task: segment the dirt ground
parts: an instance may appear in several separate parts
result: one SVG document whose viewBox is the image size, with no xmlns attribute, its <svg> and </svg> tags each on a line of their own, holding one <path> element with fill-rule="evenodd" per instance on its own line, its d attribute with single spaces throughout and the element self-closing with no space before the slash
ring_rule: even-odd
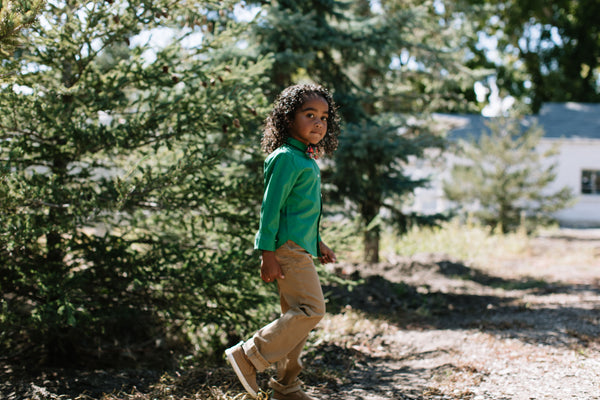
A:
<svg viewBox="0 0 600 400">
<path fill-rule="evenodd" d="M 391 257 L 378 265 L 340 264 L 336 267 L 337 274 L 352 281 L 354 286 L 331 284 L 324 287 L 329 302 L 327 315 L 310 337 L 305 359 L 304 379 L 309 393 L 319 399 L 340 400 L 429 399 L 600 399 L 600 231 L 564 231 L 531 239 L 525 254 L 500 256 L 481 265 L 468 260 L 456 260 L 444 254 L 421 254 L 409 258 Z M 92 371 L 82 372 L 50 371 L 28 381 L 15 381 L 9 366 L 0 371 L 0 399 L 176 399 L 239 400 L 242 390 L 228 366 L 219 366 L 171 372 L 133 371 Z M 268 374 L 260 374 L 260 382 L 264 388 Z"/>
<path fill-rule="evenodd" d="M 558 235 L 532 239 L 526 255 L 491 260 L 487 266 L 469 265 L 441 254 L 426 254 L 404 259 L 396 259 L 365 270 L 356 265 L 342 266 L 344 273 L 364 276 L 370 287 L 356 287 L 354 291 L 367 290 L 362 296 L 354 292 L 349 306 L 382 320 L 385 327 L 371 337 L 363 332 L 363 339 L 349 346 L 356 352 L 345 382 L 333 391 L 324 388 L 313 393 L 327 399 L 499 399 L 600 399 L 600 231 L 563 231 Z M 410 304 L 401 304 L 401 296 L 393 296 L 394 289 L 407 291 L 405 284 L 422 296 L 414 313 L 400 311 L 412 308 Z M 344 317 L 333 317 L 324 329 L 333 331 Z"/>
</svg>

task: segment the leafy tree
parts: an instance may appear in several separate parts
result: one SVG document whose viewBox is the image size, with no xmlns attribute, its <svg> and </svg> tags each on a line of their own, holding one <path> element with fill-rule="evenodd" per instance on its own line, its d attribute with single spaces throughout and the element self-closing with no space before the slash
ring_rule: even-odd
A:
<svg viewBox="0 0 600 400">
<path fill-rule="evenodd" d="M 600 102 L 600 23 L 597 17 L 600 13 L 600 3 L 596 0 L 565 0 L 550 2 L 539 0 L 516 1 L 512 0 L 496 1 L 467 0 L 461 3 L 466 4 L 468 10 L 478 12 L 469 14 L 478 24 L 477 30 L 484 34 L 497 40 L 499 55 L 489 56 L 478 42 L 472 42 L 471 47 L 474 56 L 471 63 L 496 67 L 497 83 L 504 93 L 522 99 L 529 98 L 533 111 L 537 113 L 543 102 L 553 101 L 558 102 L 570 101 L 587 102 Z"/>
<path fill-rule="evenodd" d="M 379 259 L 379 225 L 375 223 L 384 209 L 388 209 L 391 221 L 402 231 L 412 222 L 426 220 L 420 216 L 403 214 L 400 202 L 416 188 L 427 183 L 423 180 L 416 180 L 403 173 L 405 163 L 410 156 L 421 157 L 426 147 L 443 145 L 429 130 L 427 124 L 413 121 L 426 121 L 428 112 L 435 110 L 473 110 L 466 94 L 471 90 L 475 75 L 463 68 L 461 54 L 461 29 L 453 24 L 452 15 L 444 19 L 431 2 L 405 1 L 380 1 L 381 10 L 373 9 L 369 1 L 337 2 L 322 0 L 272 2 L 264 6 L 254 34 L 260 46 L 256 50 L 258 54 L 273 53 L 275 58 L 267 91 L 273 96 L 286 86 L 301 80 L 315 81 L 331 89 L 345 121 L 340 147 L 334 156 L 334 169 L 325 162 L 323 175 L 330 197 L 349 207 L 345 210 L 360 217 L 364 231 L 365 260 L 375 262 Z"/>
<path fill-rule="evenodd" d="M 31 0 L 9 1 L 5 0 L 0 2 L 0 58 L 3 59 L 9 57 L 20 42 L 20 31 L 34 23 L 37 15 L 43 6 L 44 0 Z"/>
<path fill-rule="evenodd" d="M 256 131 L 267 106 L 258 86 L 270 61 L 260 58 L 253 63 L 235 56 L 234 51 L 240 28 L 231 17 L 232 2 L 180 2 L 161 0 L 92 2 L 72 0 L 48 3 L 41 16 L 45 22 L 28 29 L 24 49 L 2 65 L 2 69 L 19 67 L 20 74 L 6 76 L 0 88 L 0 325 L 0 345 L 4 356 L 19 354 L 39 357 L 48 362 L 140 361 L 139 356 L 182 345 L 217 350 L 229 339 L 262 322 L 258 310 L 268 294 L 257 292 L 256 261 L 251 252 L 261 180 Z M 165 40 L 161 46 L 149 37 Z"/>
<path fill-rule="evenodd" d="M 543 152 L 537 151 L 544 130 L 535 124 L 525 129 L 517 118 L 499 117 L 488 122 L 489 132 L 482 132 L 478 139 L 460 143 L 458 152 L 459 160 L 452 168 L 450 180 L 444 183 L 444 190 L 447 197 L 458 204 L 461 208 L 470 212 L 482 222 L 505 233 L 524 226 L 530 231 L 540 224 L 550 221 L 553 213 L 565 207 L 573 197 L 570 189 L 566 187 L 553 193 L 548 192 L 548 185 L 556 179 L 555 165 L 548 162 L 556 152 L 555 147 Z"/>
</svg>

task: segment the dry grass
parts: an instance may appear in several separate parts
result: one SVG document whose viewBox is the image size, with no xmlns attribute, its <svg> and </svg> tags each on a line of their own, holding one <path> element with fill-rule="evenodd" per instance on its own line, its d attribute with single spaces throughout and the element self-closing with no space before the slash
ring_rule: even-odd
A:
<svg viewBox="0 0 600 400">
<path fill-rule="evenodd" d="M 517 260 L 530 259 L 534 262 L 547 268 L 553 266 L 579 266 L 600 267 L 600 249 L 596 245 L 585 240 L 567 240 L 565 249 L 565 234 L 575 237 L 587 234 L 587 238 L 600 238 L 600 231 L 567 231 L 556 228 L 545 228 L 536 235 L 529 236 L 523 230 L 503 235 L 492 231 L 489 228 L 471 224 L 462 225 L 457 221 L 450 221 L 437 228 L 414 228 L 406 235 L 399 238 L 388 231 L 382 238 L 382 256 L 392 256 L 398 255 L 410 257 L 422 253 L 442 253 L 471 265 L 491 271 L 500 271 L 508 265 L 514 264 Z"/>
<path fill-rule="evenodd" d="M 505 235 L 497 234 L 486 227 L 470 224 L 463 225 L 455 220 L 433 228 L 414 228 L 402 237 L 398 238 L 391 234 L 385 235 L 382 245 L 384 252 L 389 252 L 397 255 L 410 256 L 421 253 L 444 253 L 458 259 L 474 261 L 493 258 L 506 254 L 517 256 L 524 254 L 527 250 L 529 239 L 527 235 L 521 231 Z"/>
</svg>

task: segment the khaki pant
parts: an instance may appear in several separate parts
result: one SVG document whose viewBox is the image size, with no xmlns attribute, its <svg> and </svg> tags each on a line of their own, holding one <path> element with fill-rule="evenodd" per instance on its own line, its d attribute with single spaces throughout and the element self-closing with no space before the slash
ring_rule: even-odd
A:
<svg viewBox="0 0 600 400">
<path fill-rule="evenodd" d="M 246 354 L 260 373 L 275 362 L 277 366 L 277 379 L 271 379 L 270 386 L 281 393 L 289 393 L 300 389 L 300 382 L 297 378 L 302 368 L 300 355 L 309 333 L 323 317 L 325 312 L 325 303 L 319 279 L 311 256 L 306 250 L 291 241 L 289 241 L 276 250 L 275 255 L 281 266 L 285 279 L 277 279 L 282 313 L 281 317 L 256 332 L 253 338 L 244 343 L 243 347 Z"/>
</svg>

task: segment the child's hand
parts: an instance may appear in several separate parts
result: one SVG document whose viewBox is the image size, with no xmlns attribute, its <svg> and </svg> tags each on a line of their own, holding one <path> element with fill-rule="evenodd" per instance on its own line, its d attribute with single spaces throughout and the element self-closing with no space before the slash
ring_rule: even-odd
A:
<svg viewBox="0 0 600 400">
<path fill-rule="evenodd" d="M 275 253 L 271 251 L 262 251 L 261 272 L 261 279 L 266 282 L 269 283 L 277 279 L 283 279 L 285 278 L 280 265 L 275 256 Z"/>
<path fill-rule="evenodd" d="M 336 255 L 335 254 L 323 241 L 319 242 L 321 257 L 319 257 L 320 262 L 324 264 L 329 263 L 333 263 L 337 261 Z"/>
</svg>

